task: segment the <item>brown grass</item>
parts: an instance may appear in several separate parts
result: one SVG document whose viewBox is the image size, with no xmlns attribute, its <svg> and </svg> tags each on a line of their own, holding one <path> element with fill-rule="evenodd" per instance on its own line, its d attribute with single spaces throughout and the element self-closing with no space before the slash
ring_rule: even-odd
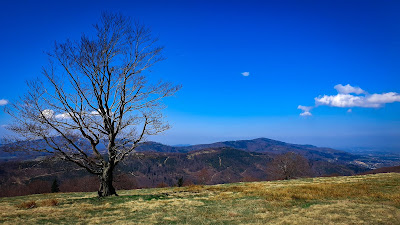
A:
<svg viewBox="0 0 400 225">
<path fill-rule="evenodd" d="M 186 190 L 189 192 L 197 193 L 203 190 L 204 190 L 204 185 L 196 185 L 192 184 L 187 186 L 186 185 Z"/>
<path fill-rule="evenodd" d="M 23 202 L 17 205 L 16 207 L 20 209 L 31 209 L 37 207 L 37 203 L 34 201 L 25 201 L 27 202 Z"/>
<path fill-rule="evenodd" d="M 353 178 L 352 182 L 345 182 L 349 177 L 338 177 L 339 182 L 318 182 L 314 181 L 313 183 L 305 182 L 301 182 L 301 180 L 294 181 L 262 182 L 244 183 L 241 185 L 218 185 L 206 187 L 197 187 L 196 191 L 206 190 L 214 192 L 225 193 L 232 197 L 235 196 L 239 198 L 247 196 L 263 196 L 267 201 L 301 200 L 318 200 L 322 199 L 326 200 L 341 199 L 352 199 L 377 201 L 384 200 L 391 201 L 396 206 L 400 206 L 400 190 L 398 181 L 382 181 L 378 183 L 372 180 L 372 182 L 365 179 Z M 387 187 L 382 190 L 382 186 Z M 286 182 L 286 185 L 282 185 Z"/>
<path fill-rule="evenodd" d="M 263 196 L 268 200 L 306 200 L 329 199 L 354 198 L 385 198 L 388 196 L 384 193 L 376 192 L 375 187 L 371 184 L 360 183 L 340 184 L 321 183 L 317 184 L 306 184 L 302 185 L 292 186 L 273 188 L 255 187 L 243 188 L 243 192 L 245 195 L 254 196 L 254 195 Z"/>
<path fill-rule="evenodd" d="M 40 206 L 45 207 L 57 206 L 59 203 L 60 202 L 56 199 L 45 199 L 47 200 L 42 200 L 44 201 L 40 202 Z"/>
<path fill-rule="evenodd" d="M 227 184 L 210 186 L 192 185 L 185 187 L 162 188 L 119 191 L 119 197 L 97 198 L 95 193 L 59 193 L 8 198 L 0 198 L 0 224 L 56 224 L 60 223 L 69 224 L 172 224 L 289 224 L 400 224 L 400 174 L 386 174 L 346 177 L 338 177 L 312 178 L 286 181 L 262 182 Z"/>
</svg>

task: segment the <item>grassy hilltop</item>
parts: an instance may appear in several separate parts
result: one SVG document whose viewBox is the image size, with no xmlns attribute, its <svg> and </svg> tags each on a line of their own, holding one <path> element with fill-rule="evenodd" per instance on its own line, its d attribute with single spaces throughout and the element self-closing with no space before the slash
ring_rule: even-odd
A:
<svg viewBox="0 0 400 225">
<path fill-rule="evenodd" d="M 345 177 L 335 177 L 313 178 L 285 181 L 239 183 L 208 186 L 197 186 L 119 191 L 120 196 L 100 199 L 96 197 L 97 193 L 68 193 L 33 195 L 0 199 L 0 224 L 37 224 L 54 223 L 77 224 L 221 224 L 378 224 L 400 224 L 400 173 L 395 173 Z"/>
</svg>

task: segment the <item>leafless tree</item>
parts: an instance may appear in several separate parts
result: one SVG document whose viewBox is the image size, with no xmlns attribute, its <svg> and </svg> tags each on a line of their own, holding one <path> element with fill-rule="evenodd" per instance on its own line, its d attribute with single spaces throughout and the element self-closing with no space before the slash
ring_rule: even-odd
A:
<svg viewBox="0 0 400 225">
<path fill-rule="evenodd" d="M 205 166 L 204 168 L 197 172 L 198 182 L 201 184 L 206 184 L 210 181 L 211 177 L 210 171 Z"/>
<path fill-rule="evenodd" d="M 13 117 L 14 121 L 8 128 L 16 133 L 17 143 L 30 143 L 23 148 L 27 151 L 40 151 L 50 153 L 65 160 L 70 161 L 81 167 L 85 168 L 88 172 L 99 176 L 100 180 L 99 196 L 117 195 L 113 183 L 113 169 L 130 154 L 141 143 L 150 135 L 155 135 L 168 129 L 169 125 L 163 119 L 162 110 L 164 106 L 161 100 L 166 97 L 174 95 L 182 86 L 161 82 L 154 85 L 149 84 L 146 78 L 148 69 L 156 63 L 164 59 L 162 55 L 163 47 L 157 46 L 157 38 L 153 37 L 151 31 L 145 26 L 137 22 L 132 23 L 130 19 L 120 14 L 103 13 L 100 22 L 94 25 L 95 32 L 93 36 L 83 35 L 79 41 L 67 41 L 63 43 L 55 43 L 54 49 L 48 53 L 49 57 L 49 65 L 43 68 L 44 79 L 39 79 L 28 82 L 28 92 L 17 101 L 10 105 L 5 111 Z"/>
<path fill-rule="evenodd" d="M 289 152 L 276 156 L 267 166 L 267 173 L 271 179 L 283 179 L 287 180 L 295 178 L 303 177 L 311 175 L 311 170 L 307 159 L 300 155 L 293 152 Z"/>
</svg>

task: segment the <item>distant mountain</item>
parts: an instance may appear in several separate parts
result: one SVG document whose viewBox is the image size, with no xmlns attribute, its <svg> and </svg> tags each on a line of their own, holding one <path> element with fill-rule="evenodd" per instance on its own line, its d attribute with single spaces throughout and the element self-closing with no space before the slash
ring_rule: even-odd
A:
<svg viewBox="0 0 400 225">
<path fill-rule="evenodd" d="M 175 147 L 187 147 L 192 145 L 190 144 L 178 144 L 174 145 L 171 146 Z"/>
<path fill-rule="evenodd" d="M 348 163 L 358 158 L 356 156 L 346 152 L 329 148 L 322 148 L 311 145 L 303 145 L 291 144 L 266 138 L 256 138 L 258 139 L 219 142 L 210 144 L 203 144 L 178 147 L 174 147 L 154 142 L 147 142 L 136 148 L 136 152 L 146 152 L 150 151 L 155 152 L 169 152 L 184 153 L 199 150 L 213 148 L 219 148 L 224 147 L 229 148 L 233 148 L 249 152 L 265 153 L 280 154 L 288 152 L 294 152 L 302 155 L 309 159 L 316 160 L 322 160 L 332 162 L 339 162 Z"/>
<path fill-rule="evenodd" d="M 266 138 L 259 138 L 251 140 L 243 140 L 219 142 L 208 144 L 204 144 L 185 146 L 170 146 L 155 142 L 147 142 L 143 143 L 135 149 L 138 152 L 148 152 L 171 153 L 186 153 L 203 149 L 232 148 L 248 152 L 252 152 L 270 154 L 281 154 L 289 152 L 294 152 L 303 156 L 310 160 L 319 161 L 325 161 L 333 163 L 337 163 L 348 164 L 354 162 L 358 157 L 358 156 L 342 151 L 329 148 L 322 148 L 311 145 L 305 145 L 291 144 Z M 27 160 L 46 155 L 45 153 L 29 153 L 19 152 L 7 153 L 0 151 L 0 161 L 15 160 Z M 32 144 L 44 144 L 44 140 L 36 140 L 31 142 L 25 143 L 21 146 Z M 82 139 L 79 143 L 84 146 L 87 145 L 87 149 L 91 146 Z M 100 147 L 104 153 L 106 153 L 104 145 L 100 146 Z M 1 148 L 7 148 L 7 144 Z"/>
<path fill-rule="evenodd" d="M 227 141 L 208 144 L 185 146 L 169 146 L 154 142 L 146 142 L 137 147 L 135 152 L 119 165 L 116 174 L 116 183 L 118 188 L 127 189 L 138 187 L 154 187 L 166 185 L 176 185 L 178 179 L 183 178 L 186 183 L 201 184 L 213 184 L 244 181 L 267 180 L 272 177 L 267 171 L 267 167 L 271 160 L 279 154 L 294 152 L 303 156 L 308 159 L 311 170 L 311 176 L 353 175 L 366 172 L 371 169 L 369 165 L 378 165 L 378 159 L 368 160 L 368 158 L 329 148 L 322 148 L 311 145 L 304 145 L 292 144 L 265 138 L 258 138 L 251 140 Z M 0 158 L 3 157 L 0 163 L 0 197 L 2 191 L 20 188 L 18 193 L 29 193 L 29 185 L 33 182 L 52 182 L 56 176 L 63 186 L 64 190 L 75 191 L 90 191 L 73 188 L 77 187 L 86 187 L 94 191 L 97 187 L 87 185 L 88 182 L 93 183 L 98 178 L 89 176 L 84 170 L 69 162 L 53 159 L 41 161 L 46 155 L 42 153 L 28 155 L 24 152 L 6 153 L 0 151 Z M 21 146 L 32 144 L 41 144 L 42 140 L 37 140 L 32 143 L 28 142 Z M 81 141 L 82 146 L 85 146 L 85 142 Z M 3 149 L 9 147 L 2 145 Z M 104 147 L 102 152 L 106 153 Z"/>
<path fill-rule="evenodd" d="M 181 147 L 172 146 L 166 145 L 156 142 L 151 142 L 151 141 L 149 142 L 145 142 L 139 145 L 135 150 L 137 152 L 157 152 L 170 153 L 185 152 L 185 151 L 180 149 Z"/>
<path fill-rule="evenodd" d="M 24 151 L 27 150 L 23 147 L 18 147 L 18 152 L 13 150 L 17 149 L 14 144 L 3 144 L 1 145 L 0 146 L 0 162 L 11 161 L 31 160 L 40 157 L 49 155 L 49 153 L 40 152 Z M 21 144 L 21 146 L 24 145 L 33 145 L 37 143 L 37 141 L 29 141 L 31 142 L 26 142 Z"/>
<path fill-rule="evenodd" d="M 280 154 L 288 152 L 294 152 L 303 156 L 310 160 L 317 161 L 344 164 L 351 164 L 368 168 L 373 169 L 381 167 L 395 166 L 400 165 L 400 155 L 395 153 L 385 154 L 381 153 L 371 154 L 355 154 L 330 148 L 323 148 L 310 145 L 306 145 L 292 144 L 266 138 L 259 138 L 251 140 L 243 140 L 219 142 L 208 144 L 173 146 L 166 145 L 155 142 L 147 142 L 143 143 L 136 148 L 136 152 L 148 152 L 171 153 L 186 153 L 199 150 L 213 148 L 219 148 L 224 147 L 229 148 L 233 148 L 249 152 L 255 152 L 269 154 Z M 18 160 L 30 160 L 48 155 L 47 153 L 27 152 L 5 152 L 0 150 L 0 162 Z M 36 140 L 34 141 L 22 143 L 20 149 L 24 149 L 23 145 L 44 145 L 44 140 Z M 79 141 L 81 145 L 90 148 L 90 144 L 83 139 Z M 99 144 L 100 152 L 106 154 L 106 152 L 104 144 Z M 0 149 L 6 149 L 10 147 L 10 145 L 2 145 Z"/>
</svg>

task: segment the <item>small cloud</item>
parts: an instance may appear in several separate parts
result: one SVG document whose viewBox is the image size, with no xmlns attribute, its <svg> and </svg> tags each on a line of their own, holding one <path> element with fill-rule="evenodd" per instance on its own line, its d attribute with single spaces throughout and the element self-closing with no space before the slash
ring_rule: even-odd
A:
<svg viewBox="0 0 400 225">
<path fill-rule="evenodd" d="M 81 116 L 99 116 L 100 114 L 99 112 L 95 110 L 95 111 L 88 112 L 82 111 L 84 112 L 67 112 L 59 114 L 56 114 L 54 117 L 56 119 L 71 119 L 73 115 L 74 116 L 78 117 Z M 53 117 L 54 114 L 54 111 L 51 110 L 49 111 L 44 110 L 43 113 L 43 114 L 46 118 L 50 118 Z"/>
<path fill-rule="evenodd" d="M 298 109 L 300 109 L 304 111 L 309 111 L 314 107 L 310 106 L 304 106 L 300 105 L 299 104 Z"/>
<path fill-rule="evenodd" d="M 304 110 L 302 111 L 304 112 L 300 113 L 300 116 L 312 116 L 311 112 L 310 114 L 310 109 L 311 111 L 313 107 L 311 106 L 304 106 L 300 105 L 299 104 L 298 109 Z"/>
<path fill-rule="evenodd" d="M 248 72 L 244 72 L 240 74 L 242 74 L 242 75 L 247 77 L 248 76 L 251 74 Z"/>
<path fill-rule="evenodd" d="M 81 116 L 98 116 L 100 115 L 99 111 L 94 110 L 94 111 L 89 112 L 85 112 L 85 111 L 79 113 L 77 112 L 68 112 L 60 114 L 55 115 L 54 118 L 59 119 L 71 119 L 73 115 L 78 116 L 76 117 Z"/>
<path fill-rule="evenodd" d="M 57 119 L 71 119 L 71 117 L 70 113 L 61 113 L 63 114 L 58 114 L 54 117 Z"/>
<path fill-rule="evenodd" d="M 313 115 L 309 112 L 308 111 L 300 113 L 300 116 L 311 116 Z"/>
<path fill-rule="evenodd" d="M 347 111 L 348 113 L 352 113 L 352 109 L 348 109 Z"/>
<path fill-rule="evenodd" d="M 54 111 L 49 109 L 46 109 L 41 112 L 41 116 L 42 116 L 47 119 L 49 119 L 53 117 L 54 115 Z"/>
<path fill-rule="evenodd" d="M 0 106 L 3 106 L 8 104 L 10 102 L 8 100 L 4 99 L 0 99 Z"/>
<path fill-rule="evenodd" d="M 335 89 L 341 94 L 352 94 L 350 93 L 360 94 L 367 93 L 364 90 L 358 87 L 354 87 L 349 84 L 348 84 L 344 86 L 341 84 L 337 84 L 339 85 L 335 85 L 334 88 Z"/>
<path fill-rule="evenodd" d="M 90 112 L 91 115 L 96 116 L 100 115 L 99 111 L 94 111 Z"/>
</svg>

